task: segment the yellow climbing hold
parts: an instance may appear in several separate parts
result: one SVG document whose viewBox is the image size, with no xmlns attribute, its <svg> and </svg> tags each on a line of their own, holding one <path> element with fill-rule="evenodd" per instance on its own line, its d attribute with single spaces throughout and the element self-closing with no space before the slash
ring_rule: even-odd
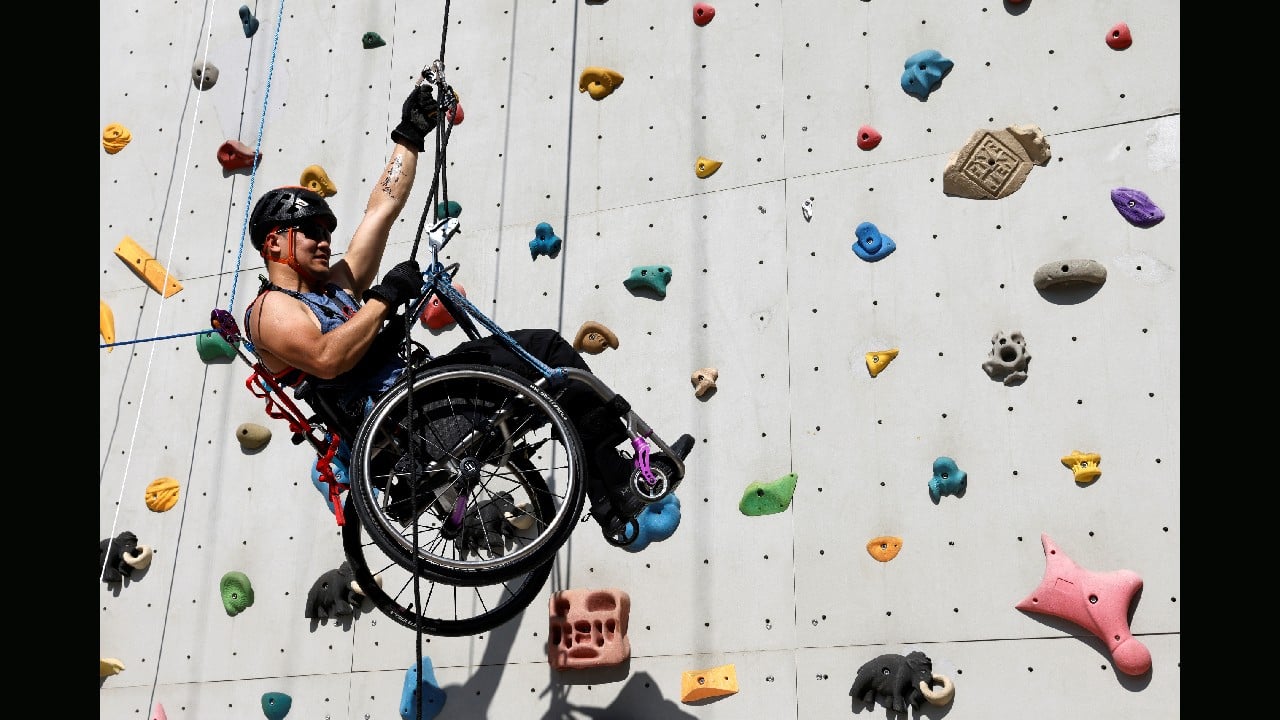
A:
<svg viewBox="0 0 1280 720">
<path fill-rule="evenodd" d="M 866 365 L 870 374 L 874 379 L 881 371 L 887 367 L 890 362 L 898 356 L 899 350 L 895 348 L 894 349 L 866 352 L 865 357 Z"/>
<path fill-rule="evenodd" d="M 1094 482 L 1100 475 L 1100 455 L 1096 453 L 1083 453 L 1074 449 L 1071 454 L 1060 459 L 1062 464 L 1073 471 L 1075 482 L 1084 485 Z"/>
<path fill-rule="evenodd" d="M 708 698 L 720 697 L 736 694 L 739 690 L 735 665 L 729 664 L 702 670 L 685 671 L 682 675 L 681 684 L 681 703 L 687 703 L 694 702 Z"/>
<path fill-rule="evenodd" d="M 123 671 L 124 667 L 122 660 L 114 658 L 100 658 L 100 678 L 111 676 Z"/>
<path fill-rule="evenodd" d="M 147 487 L 145 493 L 145 502 L 148 508 L 155 512 L 163 512 L 169 510 L 175 506 L 179 497 L 180 489 L 178 481 L 171 477 L 161 477 L 151 482 Z"/>
<path fill-rule="evenodd" d="M 113 154 L 117 153 L 125 147 L 132 139 L 130 131 L 122 125 L 118 123 L 111 123 L 104 128 L 102 135 L 102 143 L 105 150 L 108 154 Z"/>
<path fill-rule="evenodd" d="M 311 165 L 303 170 L 300 180 L 300 185 L 308 188 L 322 197 L 329 197 L 337 194 L 336 187 L 322 167 L 318 165 Z"/>
<path fill-rule="evenodd" d="M 126 235 L 119 245 L 114 250 L 115 255 L 123 261 L 149 286 L 167 298 L 182 290 L 183 286 L 172 276 L 168 274 L 164 267 L 130 237 Z"/>
<path fill-rule="evenodd" d="M 100 335 L 105 343 L 109 345 L 115 342 L 114 317 L 112 310 L 104 301 L 100 299 Z M 115 348 L 107 347 L 109 353 Z"/>
<path fill-rule="evenodd" d="M 613 69 L 591 66 L 584 69 L 580 75 L 579 86 L 579 92 L 588 92 L 592 98 L 598 101 L 609 95 L 622 84 L 624 79 L 622 75 Z"/>
<path fill-rule="evenodd" d="M 710 159 L 703 156 L 699 156 L 695 165 L 695 170 L 697 177 L 704 179 L 709 177 L 715 173 L 721 166 L 723 162 Z"/>
</svg>

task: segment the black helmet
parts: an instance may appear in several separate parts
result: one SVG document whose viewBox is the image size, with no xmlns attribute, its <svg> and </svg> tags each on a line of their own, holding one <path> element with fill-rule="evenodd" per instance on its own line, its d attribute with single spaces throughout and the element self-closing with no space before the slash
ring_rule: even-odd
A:
<svg viewBox="0 0 1280 720">
<path fill-rule="evenodd" d="M 249 221 L 249 228 L 252 244 L 261 253 L 266 237 L 275 227 L 290 227 L 299 225 L 305 220 L 312 218 L 325 218 L 330 233 L 336 229 L 336 217 L 322 196 L 307 188 L 299 186 L 285 186 L 268 191 L 257 201 Z"/>
</svg>

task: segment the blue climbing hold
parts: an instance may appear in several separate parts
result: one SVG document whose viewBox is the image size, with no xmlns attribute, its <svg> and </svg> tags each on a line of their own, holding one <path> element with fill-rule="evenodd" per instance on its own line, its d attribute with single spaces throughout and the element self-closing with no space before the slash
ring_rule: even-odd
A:
<svg viewBox="0 0 1280 720">
<path fill-rule="evenodd" d="M 417 663 L 410 666 L 406 672 L 399 711 L 403 720 L 431 720 L 439 714 L 444 706 L 447 698 L 446 694 L 438 685 L 430 657 L 422 656 L 423 679 L 419 683 L 417 675 Z M 420 691 L 422 695 L 422 715 L 418 716 L 418 695 Z"/>
<path fill-rule="evenodd" d="M 289 712 L 291 708 L 291 697 L 285 693 L 275 692 L 267 692 L 262 695 L 261 702 L 262 708 L 265 715 L 269 720 L 282 720 Z"/>
<path fill-rule="evenodd" d="M 862 259 L 868 262 L 875 262 L 882 259 L 890 254 L 896 249 L 896 245 L 890 237 L 884 234 L 873 224 L 869 222 L 863 222 L 856 227 L 855 234 L 857 240 L 852 246 L 852 250 Z"/>
<path fill-rule="evenodd" d="M 664 266 L 651 265 L 633 267 L 630 275 L 624 282 L 624 286 L 629 290 L 648 289 L 653 291 L 661 297 L 665 297 L 667 284 L 671 281 L 672 273 L 671 268 Z"/>
<path fill-rule="evenodd" d="M 314 459 L 311 463 L 311 479 L 314 485 L 324 498 L 330 512 L 336 514 L 333 501 L 330 497 L 328 484 L 322 477 Z M 344 486 L 349 487 L 349 476 L 346 464 L 340 458 L 336 457 L 331 460 L 331 467 L 337 481 Z"/>
<path fill-rule="evenodd" d="M 250 38 L 255 34 L 259 27 L 259 20 L 253 16 L 247 5 L 242 5 L 239 9 L 239 16 L 241 20 L 245 37 Z"/>
<path fill-rule="evenodd" d="M 923 101 L 927 99 L 930 93 L 938 87 L 945 76 L 950 72 L 954 65 L 953 61 L 944 57 L 936 50 L 929 49 L 912 54 L 904 63 L 904 70 L 900 83 L 905 92 Z"/>
<path fill-rule="evenodd" d="M 535 238 L 529 242 L 529 246 L 532 259 L 536 260 L 539 255 L 545 255 L 553 259 L 557 257 L 562 245 L 562 239 L 555 235 L 552 227 L 549 223 L 543 222 L 538 224 L 535 230 Z"/>
<path fill-rule="evenodd" d="M 935 459 L 933 466 L 933 475 L 928 484 L 930 497 L 937 504 L 943 495 L 955 495 L 959 498 L 963 496 L 967 486 L 967 473 L 959 469 L 954 460 L 949 457 L 941 456 Z"/>
<path fill-rule="evenodd" d="M 629 552 L 638 552 L 643 550 L 652 542 L 658 542 L 669 538 L 676 530 L 681 519 L 680 504 L 677 496 L 673 493 L 646 506 L 637 517 L 638 528 L 636 539 L 630 544 L 622 547 Z M 630 528 L 628 525 L 628 537 Z"/>
</svg>

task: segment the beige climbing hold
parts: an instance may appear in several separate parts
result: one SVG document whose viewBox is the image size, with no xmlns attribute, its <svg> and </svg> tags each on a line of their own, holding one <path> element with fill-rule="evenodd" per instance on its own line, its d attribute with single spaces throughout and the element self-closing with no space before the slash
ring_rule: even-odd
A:
<svg viewBox="0 0 1280 720">
<path fill-rule="evenodd" d="M 110 123 L 104 129 L 102 135 L 102 143 L 105 151 L 109 154 L 113 154 L 117 153 L 125 147 L 132 139 L 130 131 L 124 126 L 118 123 Z"/>
<path fill-rule="evenodd" d="M 329 197 L 337 194 L 336 187 L 322 167 L 318 165 L 310 165 L 303 170 L 300 179 L 300 185 L 308 188 L 322 197 Z"/>
<path fill-rule="evenodd" d="M 243 448 L 251 450 L 260 448 L 266 444 L 270 439 L 271 435 L 271 431 L 265 427 L 256 423 L 246 422 L 237 427 L 236 432 L 236 438 Z"/>
<path fill-rule="evenodd" d="M 608 348 L 616 349 L 620 346 L 617 337 L 609 328 L 596 321 L 587 321 L 579 329 L 574 339 L 573 346 L 576 350 L 594 355 L 602 352 Z"/>
<path fill-rule="evenodd" d="M 111 676 L 123 671 L 124 665 L 121 660 L 114 658 L 100 658 L 100 678 Z"/>
<path fill-rule="evenodd" d="M 695 172 L 698 177 L 704 179 L 709 177 L 715 173 L 722 165 L 722 161 L 709 159 L 704 156 L 699 156 L 695 165 Z"/>
<path fill-rule="evenodd" d="M 733 663 L 702 670 L 685 671 L 682 675 L 681 684 L 681 703 L 687 703 L 694 702 L 708 698 L 720 697 L 736 694 L 739 690 L 736 674 L 736 668 Z"/>
<path fill-rule="evenodd" d="M 937 684 L 941 686 L 937 691 L 933 690 L 930 683 L 923 680 L 919 681 L 919 688 L 922 694 L 929 703 L 936 706 L 945 706 L 952 701 L 954 694 L 954 686 L 951 680 L 946 676 L 938 674 L 932 674 L 932 684 Z"/>
<path fill-rule="evenodd" d="M 865 357 L 866 365 L 870 374 L 874 379 L 882 370 L 886 368 L 891 361 L 897 357 L 899 350 L 895 348 L 894 349 L 866 352 Z"/>
<path fill-rule="evenodd" d="M 529 530 L 534 524 L 535 520 L 532 503 L 528 502 L 524 502 L 517 506 L 514 511 L 508 511 L 504 512 L 504 517 L 508 523 L 518 530 Z"/>
<path fill-rule="evenodd" d="M 150 546 L 139 544 L 132 553 L 127 551 L 122 554 L 121 559 L 128 565 L 136 570 L 144 570 L 148 568 L 152 561 L 154 553 Z"/>
<path fill-rule="evenodd" d="M 944 170 L 943 191 L 946 195 L 982 200 L 1003 198 L 1017 191 L 1024 183 L 1033 165 L 1046 166 L 1053 155 L 1041 130 L 1036 125 L 1011 125 L 1002 130 L 981 129 L 974 132 L 963 147 L 951 155 Z"/>
<path fill-rule="evenodd" d="M 691 382 L 695 389 L 695 397 L 700 398 L 710 391 L 715 390 L 718 377 L 718 370 L 713 367 L 705 367 L 693 372 L 690 378 Z"/>
<path fill-rule="evenodd" d="M 598 101 L 609 95 L 622 84 L 624 79 L 622 75 L 613 69 L 592 66 L 584 69 L 580 75 L 579 86 L 579 92 L 588 92 L 592 98 Z"/>
</svg>

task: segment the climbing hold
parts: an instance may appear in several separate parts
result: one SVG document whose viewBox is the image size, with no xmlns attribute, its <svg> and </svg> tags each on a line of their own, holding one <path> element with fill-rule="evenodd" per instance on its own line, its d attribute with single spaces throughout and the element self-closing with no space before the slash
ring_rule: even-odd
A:
<svg viewBox="0 0 1280 720">
<path fill-rule="evenodd" d="M 122 661 L 116 658 L 100 658 L 100 678 L 114 675 L 124 670 L 124 665 Z"/>
<path fill-rule="evenodd" d="M 418 663 L 411 664 L 406 672 L 399 709 L 402 720 L 432 720 L 441 712 L 447 699 L 446 693 L 440 688 L 436 679 L 432 662 L 429 657 L 421 657 L 422 679 L 418 678 Z M 418 713 L 419 695 L 421 695 L 421 714 Z"/>
<path fill-rule="evenodd" d="M 1164 212 L 1141 190 L 1123 187 L 1119 187 L 1111 190 L 1111 198 L 1114 206 L 1126 220 L 1137 227 L 1148 228 L 1160 223 L 1165 217 Z"/>
<path fill-rule="evenodd" d="M 237 571 L 230 571 L 220 578 L 219 589 L 225 610 L 229 616 L 234 616 L 242 612 L 254 603 L 254 593 L 249 579 L 244 573 Z"/>
<path fill-rule="evenodd" d="M 446 203 L 442 202 L 438 203 L 436 210 L 436 219 L 441 220 L 446 217 L 459 218 L 462 211 L 461 205 L 456 201 L 451 200 Z"/>
<path fill-rule="evenodd" d="M 266 717 L 270 720 L 282 720 L 290 712 L 292 700 L 290 696 L 284 693 L 278 692 L 267 692 L 262 695 L 261 700 L 262 709 Z"/>
<path fill-rule="evenodd" d="M 1043 291 L 1056 286 L 1067 286 L 1079 284 L 1085 284 L 1101 286 L 1105 283 L 1107 275 L 1106 267 L 1094 260 L 1084 259 L 1072 259 L 1046 263 L 1038 268 L 1033 275 L 1034 286 L 1039 290 Z"/>
<path fill-rule="evenodd" d="M 105 344 L 110 345 L 115 342 L 114 315 L 111 309 L 104 301 L 100 299 L 100 334 Z M 110 353 L 114 348 L 109 346 L 106 350 Z"/>
<path fill-rule="evenodd" d="M 211 330 L 197 335 L 196 342 L 198 354 L 205 363 L 209 363 L 224 359 L 235 359 L 237 350 L 232 346 L 215 331 Z"/>
<path fill-rule="evenodd" d="M 814 201 L 814 197 L 809 197 L 802 203 L 802 215 L 806 222 L 810 222 L 812 218 L 812 214 Z"/>
<path fill-rule="evenodd" d="M 314 582 L 308 593 L 304 612 L 304 616 L 309 619 L 327 619 L 353 616 L 355 611 L 362 603 L 362 592 L 347 561 L 343 561 L 339 568 L 326 571 Z"/>
<path fill-rule="evenodd" d="M 214 86 L 219 76 L 219 71 L 217 67 L 206 61 L 200 61 L 193 64 L 191 71 L 192 79 L 194 86 L 200 90 L 208 90 Z"/>
<path fill-rule="evenodd" d="M 681 703 L 690 703 L 709 698 L 721 697 L 736 694 L 739 689 L 736 674 L 736 668 L 734 664 L 728 664 L 703 670 L 686 671 L 682 673 L 681 684 Z"/>
<path fill-rule="evenodd" d="M 675 532 L 680 522 L 680 503 L 675 493 L 670 493 L 661 499 L 646 505 L 637 517 L 637 537 L 623 548 L 629 552 L 638 552 L 646 548 L 650 543 L 665 540 Z M 630 524 L 624 533 L 624 539 L 628 539 L 630 534 Z"/>
<path fill-rule="evenodd" d="M 368 31 L 363 34 L 362 39 L 362 45 L 364 49 L 372 49 L 384 46 L 388 43 L 376 32 L 372 31 Z"/>
<path fill-rule="evenodd" d="M 246 38 L 250 38 L 255 34 L 259 27 L 259 20 L 253 16 L 247 5 L 242 5 L 239 9 L 238 13 L 242 24 L 243 30 Z"/>
<path fill-rule="evenodd" d="M 1124 50 L 1131 46 L 1132 42 L 1132 38 L 1131 31 L 1125 22 L 1119 22 L 1108 31 L 1106 37 L 1106 44 L 1114 50 Z"/>
<path fill-rule="evenodd" d="M 922 651 L 912 651 L 905 656 L 891 653 L 878 656 L 860 666 L 849 693 L 856 701 L 860 700 L 872 708 L 877 702 L 883 706 L 887 713 L 894 712 L 906 714 L 909 709 L 917 709 L 923 698 L 933 705 L 943 706 L 950 703 L 954 693 L 954 688 L 949 678 L 933 673 L 931 660 Z M 936 683 L 943 687 L 935 692 L 931 686 Z"/>
<path fill-rule="evenodd" d="M 665 297 L 667 284 L 671 281 L 672 273 L 670 268 L 663 266 L 652 265 L 633 267 L 630 275 L 623 283 L 627 289 L 633 291 L 644 288 L 654 291 L 661 297 Z"/>
<path fill-rule="evenodd" d="M 311 165 L 304 168 L 300 177 L 300 185 L 309 189 L 322 197 L 329 197 L 337 194 L 337 189 L 325 170 L 319 165 Z"/>
<path fill-rule="evenodd" d="M 760 516 L 778 513 L 787 509 L 792 501 L 798 478 L 797 473 L 791 473 L 771 482 L 755 482 L 748 485 L 742 496 L 739 505 L 739 509 L 742 514 L 750 516 Z"/>
<path fill-rule="evenodd" d="M 160 292 L 167 298 L 182 290 L 183 286 L 171 275 L 170 276 L 163 266 L 129 236 L 125 236 L 115 249 L 114 254 L 118 257 L 141 279 L 155 291 Z"/>
<path fill-rule="evenodd" d="M 992 346 L 987 360 L 982 363 L 982 367 L 992 380 L 1002 381 L 1004 385 L 1009 386 L 1020 384 L 1026 380 L 1031 356 L 1026 350 L 1024 338 L 1020 331 L 997 331 L 992 337 Z"/>
<path fill-rule="evenodd" d="M 553 228 L 549 223 L 541 222 L 535 227 L 535 238 L 529 242 L 529 246 L 532 259 L 536 261 L 538 255 L 545 255 L 553 259 L 557 257 L 562 245 L 562 240 L 554 234 Z"/>
<path fill-rule="evenodd" d="M 224 170 L 228 172 L 244 168 L 253 168 L 255 161 L 260 165 L 263 157 L 261 153 L 255 154 L 253 149 L 238 140 L 229 139 L 220 146 L 217 151 L 217 160 Z"/>
<path fill-rule="evenodd" d="M 944 170 L 943 191 L 946 195 L 982 200 L 1003 198 L 1020 189 L 1033 165 L 1046 166 L 1053 155 L 1040 129 L 1034 125 L 1011 125 L 1003 130 L 980 129 L 974 132 L 963 147 L 951 155 Z"/>
<path fill-rule="evenodd" d="M 864 151 L 868 151 L 878 146 L 882 139 L 882 135 L 875 129 L 868 125 L 863 125 L 858 129 L 856 141 L 858 147 Z"/>
<path fill-rule="evenodd" d="M 271 431 L 267 427 L 251 422 L 244 422 L 236 428 L 235 435 L 242 448 L 249 450 L 255 450 L 264 446 L 271 439 Z"/>
<path fill-rule="evenodd" d="M 461 125 L 465 118 L 465 113 L 460 101 L 446 111 L 446 116 L 450 124 L 455 125 Z"/>
<path fill-rule="evenodd" d="M 150 720 L 168 720 L 167 715 L 163 706 L 163 705 L 157 702 Z"/>
<path fill-rule="evenodd" d="M 901 77 L 900 84 L 905 92 L 923 101 L 927 100 L 929 94 L 939 86 L 943 78 L 950 72 L 954 65 L 952 61 L 943 57 L 937 50 L 927 49 L 916 53 L 908 57 L 904 64 L 905 69 Z"/>
<path fill-rule="evenodd" d="M 713 367 L 706 367 L 695 371 L 691 375 L 690 380 L 694 388 L 695 398 L 701 398 L 709 392 L 715 393 L 716 388 L 716 382 L 718 379 L 718 370 Z"/>
<path fill-rule="evenodd" d="M 1096 453 L 1083 453 L 1074 449 L 1071 454 L 1060 459 L 1061 463 L 1073 472 L 1075 482 L 1081 485 L 1087 485 L 1095 481 L 1101 475 L 1100 464 L 1100 455 Z"/>
<path fill-rule="evenodd" d="M 623 83 L 624 77 L 619 73 L 611 69 L 592 66 L 584 69 L 580 75 L 579 84 L 579 92 L 588 92 L 592 98 L 598 101 L 609 95 Z"/>
<path fill-rule="evenodd" d="M 867 352 L 865 355 L 865 363 L 872 378 L 876 377 L 881 371 L 887 367 L 890 362 L 898 356 L 899 351 L 896 347 L 888 350 Z"/>
<path fill-rule="evenodd" d="M 552 593 L 549 602 L 549 635 L 547 646 L 549 664 L 556 670 L 570 670 L 620 665 L 630 659 L 631 649 L 628 633 L 630 598 L 625 591 L 615 588 L 597 589 L 570 589 Z"/>
<path fill-rule="evenodd" d="M 132 578 L 134 570 L 145 570 L 151 563 L 154 554 L 149 546 L 139 544 L 136 535 L 129 531 L 123 531 L 114 538 L 100 540 L 100 580 L 109 585 L 120 582 L 125 578 Z"/>
<path fill-rule="evenodd" d="M 963 496 L 967 488 L 967 473 L 959 469 L 954 460 L 948 457 L 940 456 L 933 462 L 933 474 L 928 483 L 929 495 L 935 504 L 939 502 L 942 496 L 947 495 Z"/>
<path fill-rule="evenodd" d="M 616 349 L 620 346 L 616 334 L 604 325 L 594 320 L 590 320 L 583 323 L 577 332 L 573 344 L 574 349 L 583 352 L 594 355 L 599 354 L 609 348 Z"/>
<path fill-rule="evenodd" d="M 894 536 L 879 536 L 868 541 L 866 548 L 869 554 L 876 560 L 883 563 L 887 562 L 895 558 L 901 549 L 902 543 L 902 539 Z"/>
<path fill-rule="evenodd" d="M 856 242 L 852 246 L 852 250 L 862 259 L 868 262 L 876 262 L 891 254 L 896 248 L 896 244 L 889 236 L 882 234 L 874 224 L 869 222 L 862 222 L 855 229 Z"/>
<path fill-rule="evenodd" d="M 102 135 L 102 143 L 105 151 L 109 154 L 113 154 L 117 153 L 125 147 L 132 139 L 130 131 L 121 124 L 117 123 L 110 123 L 104 129 Z"/>
<path fill-rule="evenodd" d="M 176 505 L 180 492 L 180 486 L 177 480 L 171 477 L 160 477 L 150 483 L 145 489 L 144 502 L 149 509 L 155 512 L 162 512 L 170 510 Z"/>
<path fill-rule="evenodd" d="M 722 165 L 722 161 L 714 160 L 702 156 L 698 156 L 695 166 L 695 172 L 698 177 L 704 179 L 709 177 L 715 173 Z"/>
<path fill-rule="evenodd" d="M 1041 584 L 1029 595 L 1015 606 L 1019 610 L 1046 614 L 1073 622 L 1092 633 L 1107 646 L 1116 668 L 1131 676 L 1144 674 L 1151 666 L 1151 653 L 1130 631 L 1128 617 L 1133 598 L 1142 589 L 1143 581 L 1137 574 L 1127 569 L 1100 574 L 1080 567 L 1055 545 L 1046 533 L 1041 538 L 1046 560 L 1046 565 Z"/>
<path fill-rule="evenodd" d="M 323 477 L 318 466 L 320 458 L 309 462 L 310 468 L 310 478 L 316 488 L 322 495 L 330 512 L 336 514 L 334 502 L 328 482 Z M 349 487 L 349 476 L 347 468 L 343 461 L 334 457 L 330 462 L 330 468 L 334 475 L 334 479 L 341 485 Z M 376 497 L 378 492 L 375 488 L 374 492 Z"/>
<path fill-rule="evenodd" d="M 433 295 L 420 315 L 420 323 L 425 327 L 431 330 L 442 330 L 456 321 L 437 295 Z M 452 287 L 465 297 L 466 293 L 465 288 L 457 282 L 452 282 Z"/>
<path fill-rule="evenodd" d="M 705 26 L 712 21 L 715 15 L 715 8 L 709 4 L 700 2 L 693 5 L 693 20 L 696 25 L 700 26 Z"/>
</svg>

